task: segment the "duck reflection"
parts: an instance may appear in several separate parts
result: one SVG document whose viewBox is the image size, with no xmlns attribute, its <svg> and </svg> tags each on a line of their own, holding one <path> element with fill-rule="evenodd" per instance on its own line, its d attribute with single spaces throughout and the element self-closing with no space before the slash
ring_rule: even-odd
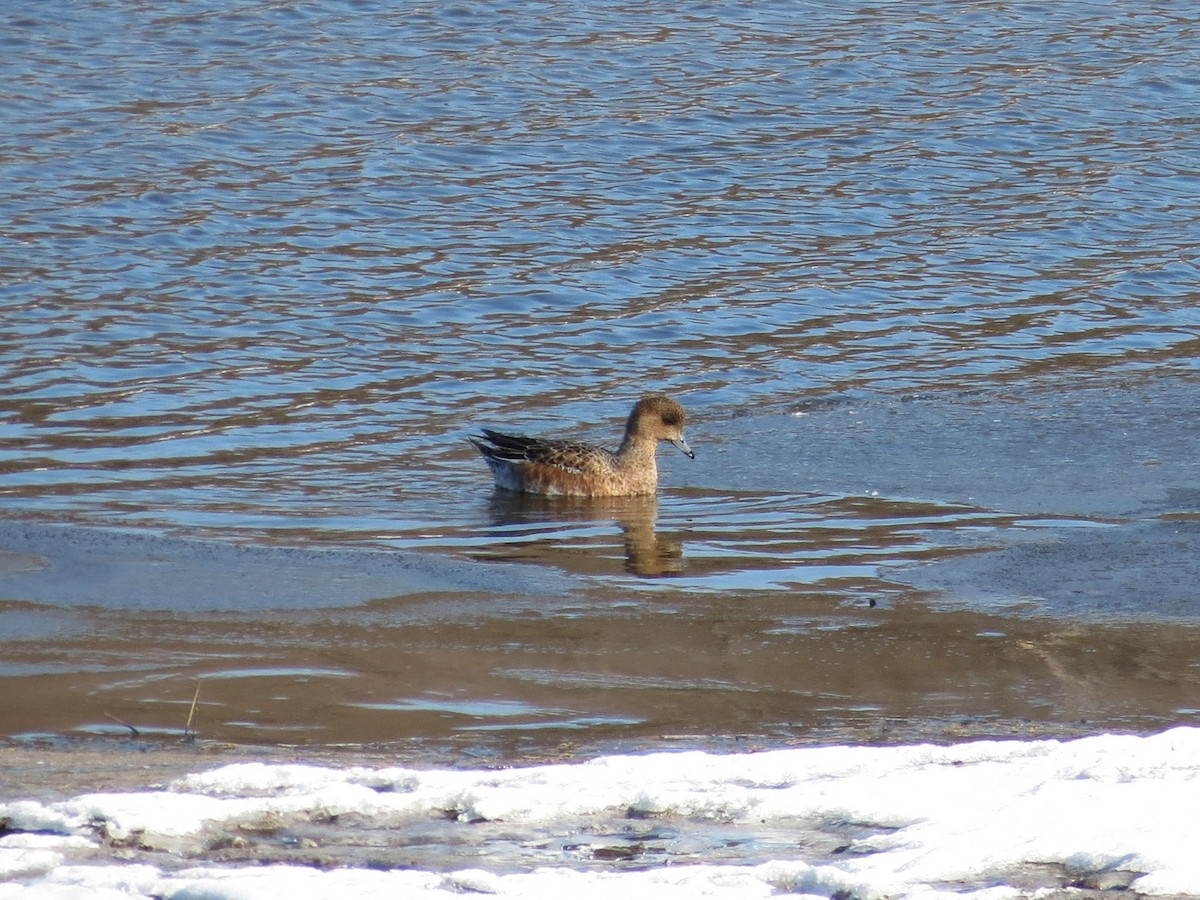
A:
<svg viewBox="0 0 1200 900">
<path fill-rule="evenodd" d="M 661 577 L 682 574 L 685 565 L 682 542 L 675 537 L 659 535 L 656 530 L 657 498 L 653 495 L 622 497 L 583 497 L 545 496 L 496 491 L 489 506 L 494 525 L 508 533 L 506 556 L 545 563 L 569 570 L 591 574 L 611 574 L 616 546 L 609 528 L 598 530 L 595 526 L 612 522 L 621 528 L 624 571 L 643 577 Z"/>
</svg>

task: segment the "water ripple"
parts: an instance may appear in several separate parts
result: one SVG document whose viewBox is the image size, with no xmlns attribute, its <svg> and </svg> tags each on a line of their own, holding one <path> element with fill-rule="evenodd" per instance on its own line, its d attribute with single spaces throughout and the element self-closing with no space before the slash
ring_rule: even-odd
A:
<svg viewBox="0 0 1200 900">
<path fill-rule="evenodd" d="M 1012 383 L 1107 373 L 1194 371 L 1200 332 L 1195 300 L 1200 244 L 1195 16 L 1180 2 L 1135 10 L 1101 4 L 849 8 L 765 3 L 582 7 L 566 0 L 371 11 L 333 0 L 309 5 L 95 4 L 65 16 L 54 4 L 3 13 L 1 70 L 9 96 L 0 115 L 0 310 L 0 365 L 8 391 L 0 401 L 0 468 L 16 508 L 242 508 L 241 503 L 302 511 L 313 489 L 354 494 L 371 467 L 420 465 L 434 495 L 445 490 L 446 444 L 467 421 L 512 416 L 554 427 L 615 415 L 644 384 L 687 393 L 693 408 L 780 406 L 799 396 Z"/>
</svg>

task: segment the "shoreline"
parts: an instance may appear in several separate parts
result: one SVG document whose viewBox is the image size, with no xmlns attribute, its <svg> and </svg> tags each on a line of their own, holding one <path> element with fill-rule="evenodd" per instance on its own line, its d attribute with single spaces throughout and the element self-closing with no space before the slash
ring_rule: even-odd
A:
<svg viewBox="0 0 1200 900">
<path fill-rule="evenodd" d="M 1117 729 L 1085 723 L 974 722 L 963 720 L 914 723 L 884 722 L 870 728 L 838 728 L 806 736 L 722 735 L 664 735 L 657 738 L 600 739 L 569 741 L 508 754 L 465 737 L 457 741 L 412 740 L 391 745 L 253 744 L 213 740 L 175 741 L 132 738 L 63 737 L 43 739 L 0 739 L 0 770 L 7 776 L 0 783 L 0 802 L 29 799 L 47 802 L 95 791 L 124 791 L 158 787 L 184 776 L 235 763 L 296 764 L 345 768 L 357 766 L 378 767 L 446 768 L 456 770 L 500 770 L 552 764 L 575 764 L 605 756 L 697 751 L 715 754 L 757 753 L 796 748 L 944 746 L 980 741 L 1068 740 L 1109 734 L 1149 735 L 1171 727 L 1165 723 L 1150 729 Z"/>
</svg>

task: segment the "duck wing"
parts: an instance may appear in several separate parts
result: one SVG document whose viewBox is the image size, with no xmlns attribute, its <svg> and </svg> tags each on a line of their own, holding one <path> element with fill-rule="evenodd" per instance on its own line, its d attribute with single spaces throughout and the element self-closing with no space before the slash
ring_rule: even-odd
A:
<svg viewBox="0 0 1200 900">
<path fill-rule="evenodd" d="M 517 463 L 529 463 L 552 466 L 580 473 L 599 473 L 611 471 L 615 461 L 613 454 L 606 450 L 580 442 L 507 434 L 484 428 L 482 432 L 488 443 L 476 438 L 472 442 L 486 457 Z"/>
</svg>

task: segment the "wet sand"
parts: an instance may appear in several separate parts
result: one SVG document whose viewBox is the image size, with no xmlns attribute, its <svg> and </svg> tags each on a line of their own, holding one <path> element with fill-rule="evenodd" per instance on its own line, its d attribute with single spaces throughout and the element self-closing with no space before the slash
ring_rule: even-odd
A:
<svg viewBox="0 0 1200 900">
<path fill-rule="evenodd" d="M 1174 621 L 1099 621 L 1023 614 L 1011 600 L 998 612 L 979 612 L 897 583 L 834 584 L 752 592 L 668 591 L 631 597 L 627 588 L 600 580 L 577 579 L 573 591 L 465 592 L 420 590 L 351 605 L 298 605 L 283 609 L 147 609 L 115 603 L 67 607 L 26 600 L 3 602 L 0 620 L 7 621 L 0 732 L 24 741 L 82 738 L 180 740 L 188 724 L 205 740 L 249 744 L 446 747 L 474 755 L 521 758 L 561 747 L 609 747 L 626 742 L 739 737 L 766 742 L 869 741 L 1104 729 L 1152 729 L 1193 718 L 1200 678 L 1195 626 Z M 294 557 L 286 550 L 236 551 L 245 570 Z M 336 583 L 355 554 L 317 554 L 329 583 Z M 144 550 L 139 536 L 109 537 L 130 557 Z M 171 565 L 164 548 L 188 544 L 149 540 L 158 567 Z M 484 570 L 514 568 L 516 578 L 539 567 L 483 565 Z M 970 555 L 957 564 L 969 570 L 980 558 Z"/>
<path fill-rule="evenodd" d="M 519 756 L 566 744 L 586 745 L 665 738 L 745 735 L 759 740 L 886 739 L 895 732 L 916 739 L 960 733 L 1011 733 L 1055 727 L 1151 729 L 1191 717 L 1198 686 L 1195 629 L 1177 626 L 1061 623 L 897 607 L 845 611 L 836 597 L 809 596 L 799 617 L 791 594 L 746 610 L 714 596 L 637 611 L 619 604 L 550 610 L 462 608 L 454 621 L 409 621 L 389 603 L 344 619 L 268 623 L 209 617 L 201 623 L 146 613 L 136 623 L 95 614 L 72 636 L 9 649 L 7 682 L 0 727 L 27 740 L 63 735 L 129 737 L 131 726 L 146 738 L 182 737 L 198 683 L 201 689 L 192 727 L 205 739 L 249 743 L 387 745 L 411 742 L 465 746 L 477 752 Z"/>
</svg>

